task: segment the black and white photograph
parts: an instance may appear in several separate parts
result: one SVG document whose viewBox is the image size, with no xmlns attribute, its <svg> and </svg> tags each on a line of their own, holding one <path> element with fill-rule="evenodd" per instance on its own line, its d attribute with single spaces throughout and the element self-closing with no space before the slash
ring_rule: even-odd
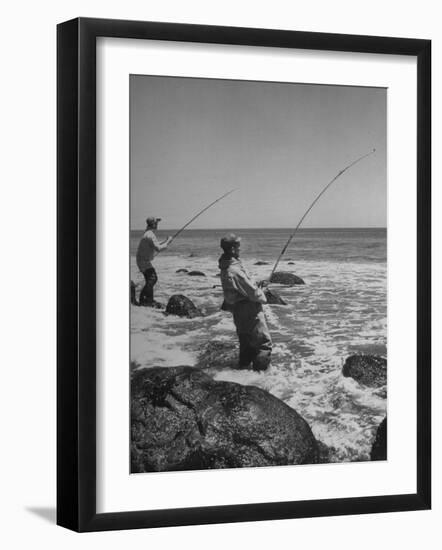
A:
<svg viewBox="0 0 442 550">
<path fill-rule="evenodd" d="M 353 462 L 386 460 L 387 372 L 387 184 L 386 146 L 387 92 L 385 88 L 130 75 L 130 297 L 131 473 Z"/>
<path fill-rule="evenodd" d="M 3 351 L 2 408 L 2 548 L 15 550 L 44 542 L 45 550 L 78 548 L 115 550 L 125 546 L 185 550 L 267 549 L 288 544 L 312 549 L 437 548 L 441 523 L 442 401 L 437 394 L 442 382 L 442 290 L 436 282 L 442 275 L 442 185 L 441 155 L 440 98 L 442 94 L 440 7 L 434 0 L 399 5 L 381 0 L 358 6 L 348 0 L 309 2 L 204 1 L 116 2 L 97 0 L 25 2 L 4 5 L 2 123 L 4 130 L 2 231 L 6 269 L 2 270 Z"/>
</svg>

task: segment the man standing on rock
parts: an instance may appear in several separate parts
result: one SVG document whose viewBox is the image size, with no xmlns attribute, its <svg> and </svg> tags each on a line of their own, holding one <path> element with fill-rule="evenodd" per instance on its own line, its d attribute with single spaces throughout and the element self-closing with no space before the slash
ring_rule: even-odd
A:
<svg viewBox="0 0 442 550">
<path fill-rule="evenodd" d="M 240 368 L 248 368 L 251 362 L 253 369 L 259 371 L 267 369 L 271 359 L 272 343 L 262 306 L 267 301 L 264 293 L 246 271 L 240 260 L 240 238 L 233 234 L 228 234 L 222 238 L 220 243 L 223 253 L 219 260 L 219 267 L 221 271 L 221 281 L 224 294 L 224 300 L 223 309 L 227 310 L 232 312 L 240 346 L 239 363 Z"/>
<path fill-rule="evenodd" d="M 143 306 L 154 307 L 161 307 L 159 303 L 154 300 L 154 287 L 158 279 L 156 272 L 152 264 L 152 261 L 157 253 L 166 248 L 173 238 L 167 236 L 167 239 L 161 243 L 157 240 L 154 230 L 158 229 L 158 224 L 162 218 L 148 217 L 146 220 L 147 227 L 145 232 L 139 243 L 136 258 L 137 265 L 139 269 L 143 274 L 145 279 L 145 285 L 140 294 L 139 304 Z"/>
</svg>

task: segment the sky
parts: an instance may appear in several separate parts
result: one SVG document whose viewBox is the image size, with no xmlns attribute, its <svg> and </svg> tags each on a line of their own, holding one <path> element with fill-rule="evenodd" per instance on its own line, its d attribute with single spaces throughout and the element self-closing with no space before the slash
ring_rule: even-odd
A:
<svg viewBox="0 0 442 550">
<path fill-rule="evenodd" d="M 160 229 L 176 229 L 181 227 L 200 210 L 230 189 L 236 190 L 192 223 L 191 228 L 223 228 L 294 227 L 317 195 L 337 173 L 356 159 L 375 148 L 376 152 L 349 169 L 324 194 L 306 218 L 302 227 L 386 227 L 387 174 L 386 155 L 386 89 L 302 84 L 130 75 L 130 157 L 131 229 L 144 229 L 147 216 L 162 217 Z"/>
</svg>

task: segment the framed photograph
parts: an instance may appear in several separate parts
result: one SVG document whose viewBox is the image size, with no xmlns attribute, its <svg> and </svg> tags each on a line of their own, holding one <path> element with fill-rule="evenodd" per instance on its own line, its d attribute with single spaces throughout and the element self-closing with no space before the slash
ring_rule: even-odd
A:
<svg viewBox="0 0 442 550">
<path fill-rule="evenodd" d="M 430 207 L 431 45 L 429 40 L 81 18 L 58 25 L 58 419 L 57 524 L 79 532 L 429 509 L 431 505 Z"/>
</svg>

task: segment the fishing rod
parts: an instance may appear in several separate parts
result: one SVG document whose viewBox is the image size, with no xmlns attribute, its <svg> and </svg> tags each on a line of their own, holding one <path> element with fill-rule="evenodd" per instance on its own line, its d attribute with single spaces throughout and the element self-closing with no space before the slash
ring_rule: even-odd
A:
<svg viewBox="0 0 442 550">
<path fill-rule="evenodd" d="M 172 236 L 170 241 L 169 244 L 188 226 L 196 219 L 207 210 L 212 206 L 235 191 L 237 189 L 234 189 L 226 193 L 211 203 L 202 210 L 200 211 L 188 222 Z M 160 284 L 158 280 L 158 284 L 160 287 Z"/>
<path fill-rule="evenodd" d="M 351 163 L 339 172 L 325 187 L 318 195 L 310 205 L 308 209 L 301 218 L 294 230 L 289 237 L 277 259 L 270 275 L 269 280 L 270 282 L 273 275 L 276 270 L 279 263 L 282 257 L 285 253 L 300 226 L 308 214 L 319 199 L 326 191 L 343 173 L 362 160 L 372 154 L 377 150 L 373 148 L 373 150 L 366 154 L 360 157 Z"/>
<path fill-rule="evenodd" d="M 212 206 L 235 191 L 237 189 L 234 189 L 224 194 L 220 197 L 211 203 L 203 209 L 197 213 L 197 214 L 172 236 L 169 244 L 187 227 L 202 214 L 206 211 Z"/>
</svg>

